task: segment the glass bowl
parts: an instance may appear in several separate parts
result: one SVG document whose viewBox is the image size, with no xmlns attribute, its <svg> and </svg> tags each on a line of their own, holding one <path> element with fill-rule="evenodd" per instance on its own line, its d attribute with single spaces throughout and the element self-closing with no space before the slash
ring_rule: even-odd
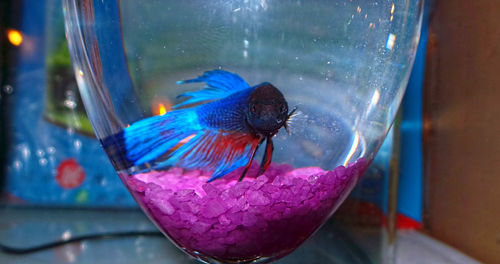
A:
<svg viewBox="0 0 500 264">
<path fill-rule="evenodd" d="M 422 1 L 268 1 L 264 0 L 224 1 L 85 1 L 64 0 L 66 32 L 75 73 L 84 105 L 95 132 L 123 182 L 146 214 L 180 249 L 203 261 L 213 263 L 267 262 L 281 258 L 295 249 L 312 234 L 331 216 L 353 188 L 374 157 L 394 119 L 406 86 L 416 50 L 420 30 Z"/>
</svg>

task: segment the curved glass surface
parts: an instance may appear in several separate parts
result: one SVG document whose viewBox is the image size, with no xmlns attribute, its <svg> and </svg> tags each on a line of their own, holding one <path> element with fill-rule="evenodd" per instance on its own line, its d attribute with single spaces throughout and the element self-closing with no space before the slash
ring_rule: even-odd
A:
<svg viewBox="0 0 500 264">
<path fill-rule="evenodd" d="M 323 224 L 350 192 L 377 152 L 394 118 L 406 86 L 416 50 L 420 28 L 422 1 L 264 1 L 90 1 L 65 0 L 66 32 L 80 93 L 93 127 L 124 183 L 147 214 L 170 239 L 189 254 L 207 262 L 230 262 L 271 261 L 290 253 Z"/>
</svg>

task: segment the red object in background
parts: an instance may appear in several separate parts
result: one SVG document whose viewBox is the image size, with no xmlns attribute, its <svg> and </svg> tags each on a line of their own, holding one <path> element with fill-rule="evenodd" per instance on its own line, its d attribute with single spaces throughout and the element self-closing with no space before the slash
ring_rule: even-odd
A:
<svg viewBox="0 0 500 264">
<path fill-rule="evenodd" d="M 83 168 L 78 163 L 75 159 L 71 158 L 72 159 L 67 159 L 60 163 L 57 169 L 57 173 L 56 180 L 61 187 L 69 189 L 78 187 L 82 184 L 85 178 L 85 173 Z"/>
<path fill-rule="evenodd" d="M 416 230 L 422 229 L 422 223 L 419 222 L 403 214 L 399 213 L 397 215 L 397 228 L 400 229 L 418 229 Z"/>
</svg>

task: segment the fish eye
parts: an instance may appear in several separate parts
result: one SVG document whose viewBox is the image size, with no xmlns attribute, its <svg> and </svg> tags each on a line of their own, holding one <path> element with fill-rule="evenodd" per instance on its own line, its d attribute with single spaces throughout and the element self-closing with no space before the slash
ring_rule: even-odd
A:
<svg viewBox="0 0 500 264">
<path fill-rule="evenodd" d="M 252 104 L 250 109 L 252 113 L 255 113 L 256 112 L 256 108 L 255 105 Z"/>
</svg>

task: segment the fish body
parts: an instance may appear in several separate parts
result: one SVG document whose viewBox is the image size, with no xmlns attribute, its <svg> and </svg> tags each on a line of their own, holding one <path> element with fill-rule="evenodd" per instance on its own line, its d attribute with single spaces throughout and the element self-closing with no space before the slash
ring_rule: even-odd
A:
<svg viewBox="0 0 500 264">
<path fill-rule="evenodd" d="M 124 168 L 132 166 L 149 164 L 152 169 L 174 166 L 190 169 L 198 169 L 213 171 L 210 181 L 221 177 L 232 171 L 241 167 L 245 167 L 240 179 L 244 177 L 252 161 L 259 146 L 266 140 L 266 148 L 259 173 L 263 173 L 269 166 L 272 158 L 273 146 L 272 138 L 283 126 L 287 127 L 287 122 L 294 113 L 288 113 L 288 105 L 282 93 L 270 83 L 264 83 L 254 86 L 250 86 L 240 77 L 236 74 L 221 70 L 207 71 L 197 78 L 178 82 L 179 84 L 205 82 L 206 87 L 198 91 L 183 94 L 178 97 L 189 97 L 189 99 L 173 107 L 172 111 L 160 116 L 155 116 L 141 120 L 132 124 L 119 133 L 106 138 L 102 142 L 106 151 L 114 157 L 122 156 L 115 161 L 115 167 Z"/>
</svg>

